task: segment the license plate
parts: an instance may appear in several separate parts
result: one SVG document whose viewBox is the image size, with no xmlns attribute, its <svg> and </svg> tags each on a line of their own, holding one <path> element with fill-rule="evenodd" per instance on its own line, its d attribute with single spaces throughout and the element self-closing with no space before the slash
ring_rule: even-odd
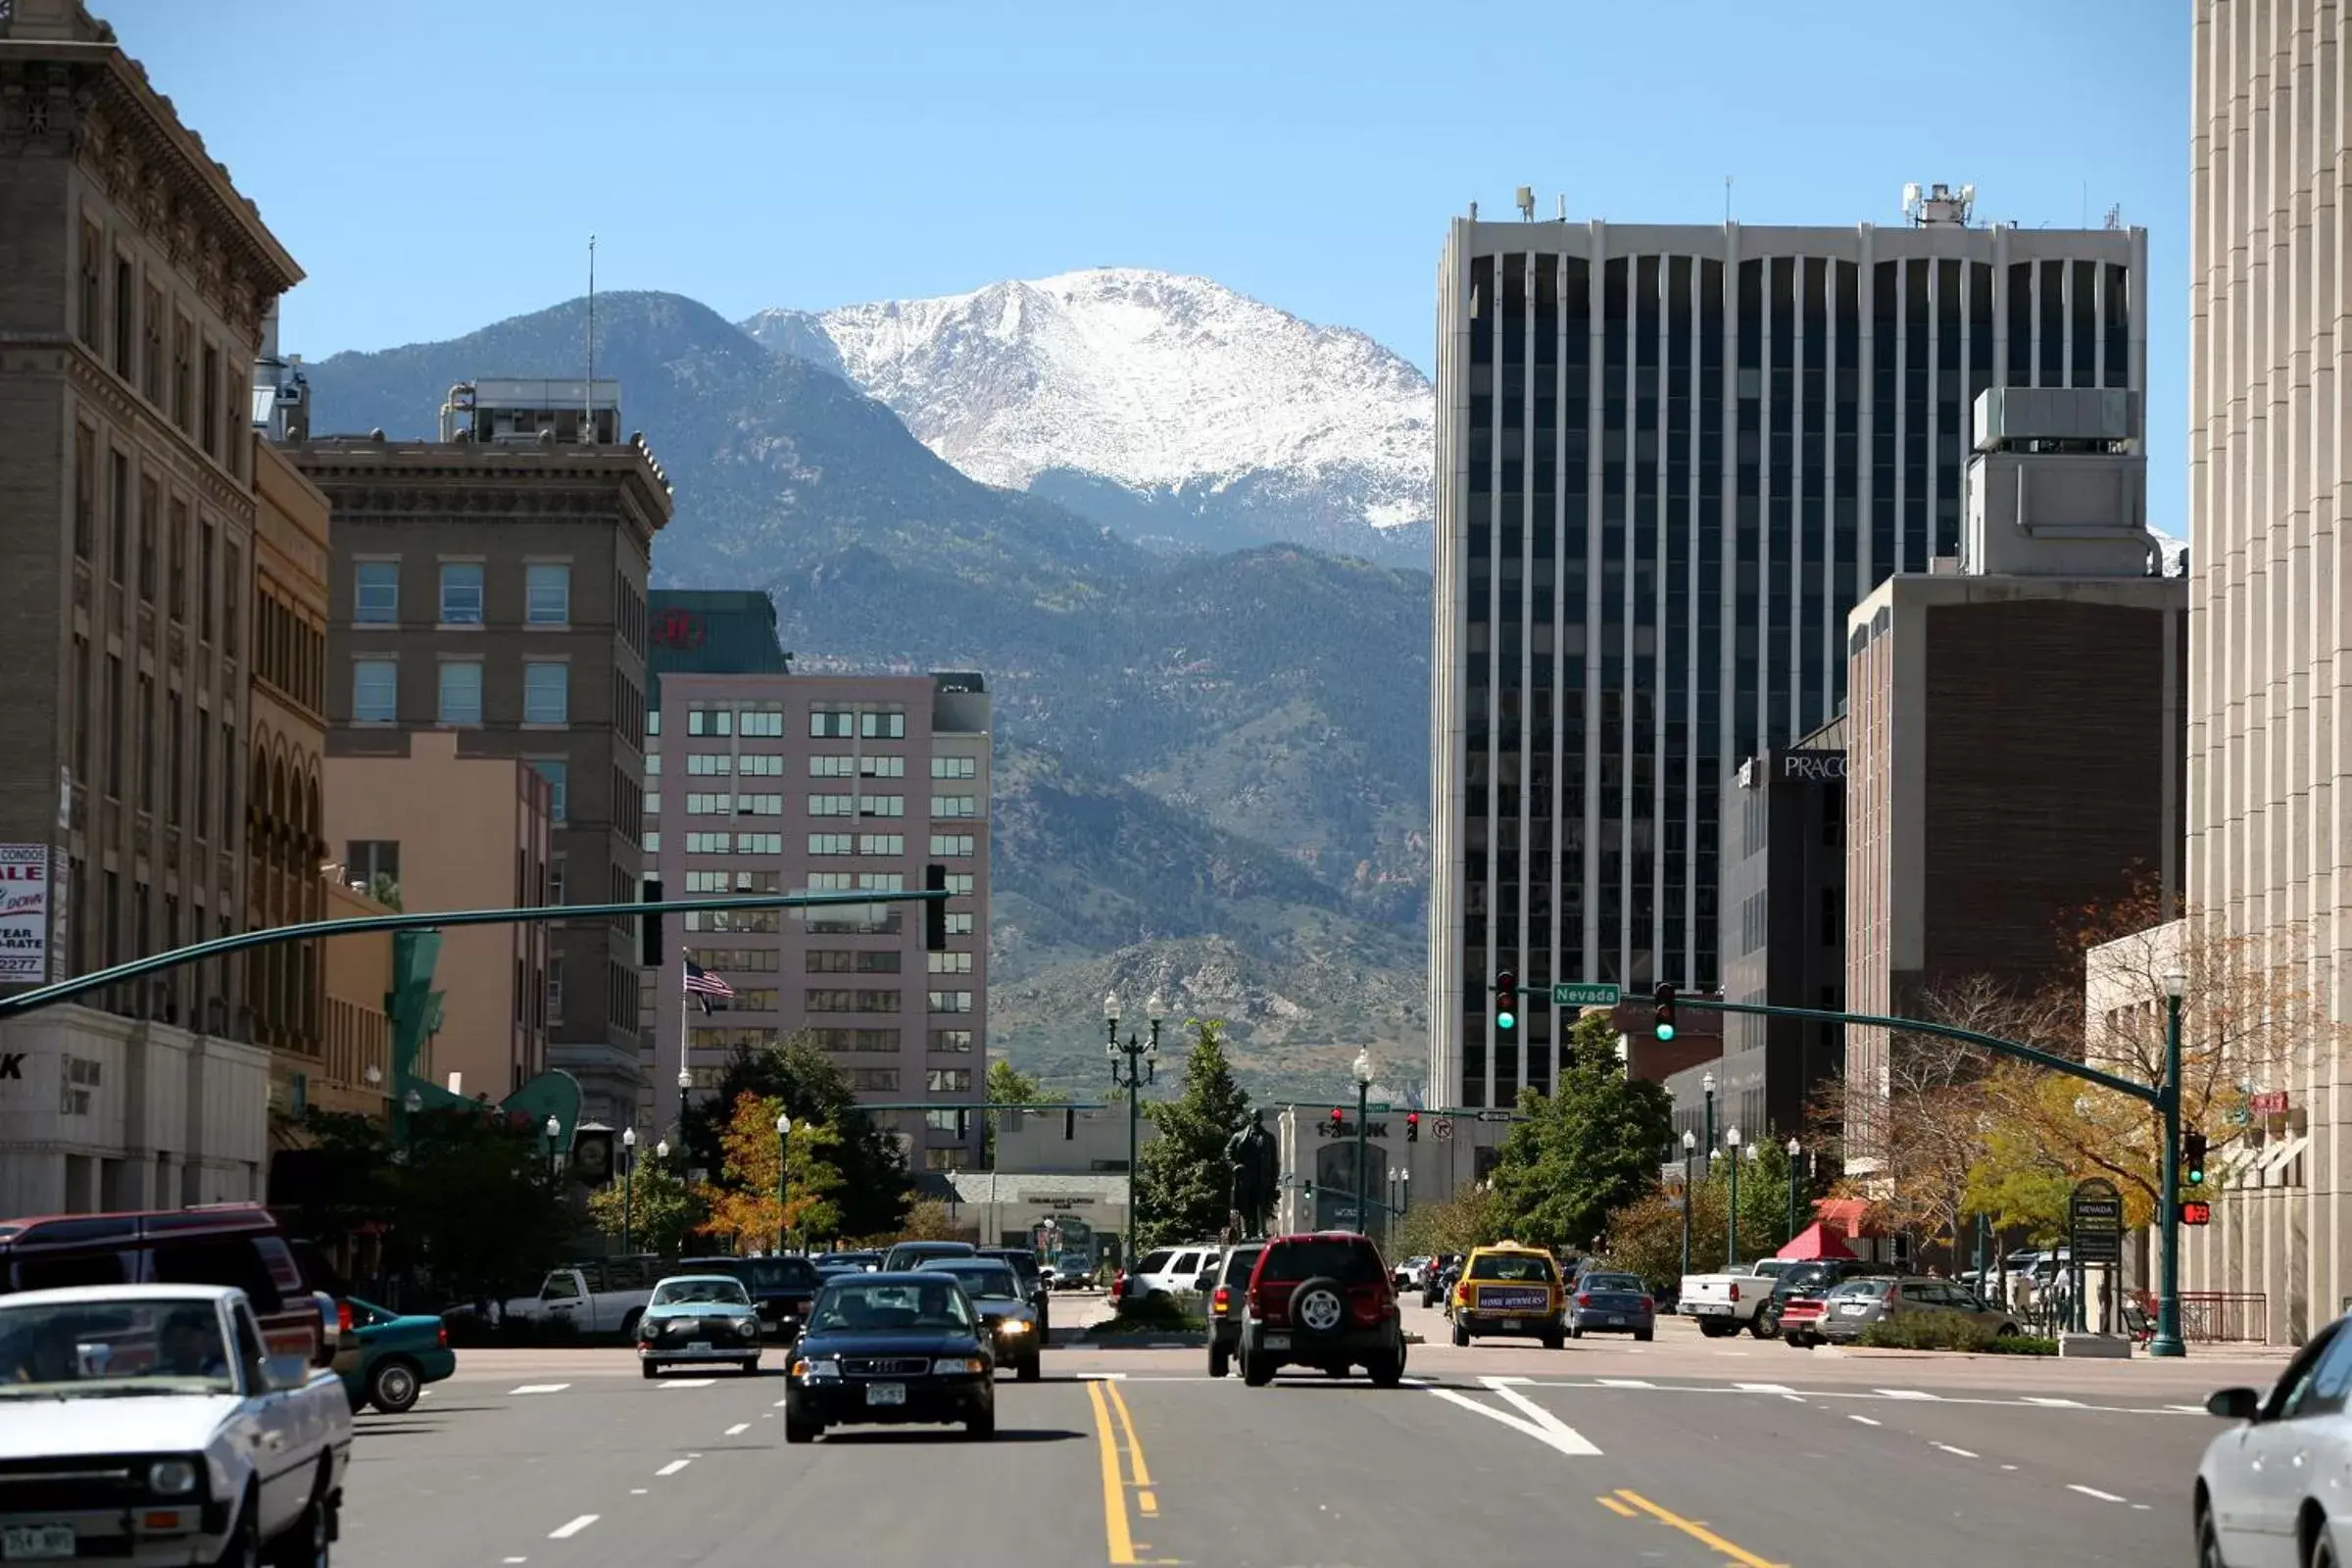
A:
<svg viewBox="0 0 2352 1568">
<path fill-rule="evenodd" d="M 1608 1314 L 1602 1319 L 1607 1325 L 1620 1326 L 1625 1322 L 1621 1314 Z"/>
<path fill-rule="evenodd" d="M 702 1341 L 690 1343 L 687 1347 L 687 1352 L 691 1354 L 699 1353 L 706 1354 L 710 1353 L 713 1348 L 711 1342 Z"/>
<path fill-rule="evenodd" d="M 1286 1350 L 1291 1348 L 1291 1337 L 1286 1334 L 1270 1334 L 1264 1337 L 1264 1348 L 1269 1350 Z"/>
<path fill-rule="evenodd" d="M 1515 1332 L 1522 1329 L 1522 1320 L 1517 1318 L 1507 1318 L 1502 1320 L 1500 1327 L 1503 1332 Z"/>
<path fill-rule="evenodd" d="M 906 1402 L 906 1385 L 899 1383 L 874 1383 L 866 1386 L 866 1403 L 870 1406 L 903 1406 Z"/>
<path fill-rule="evenodd" d="M 1867 1310 L 1867 1306 L 1855 1304 L 1846 1304 L 1840 1306 L 1838 1310 L 1841 1314 L 1850 1316 L 1859 1315 Z"/>
<path fill-rule="evenodd" d="M 0 1532 L 0 1557 L 10 1560 L 74 1558 L 76 1550 L 76 1537 L 72 1525 L 11 1526 Z"/>
</svg>

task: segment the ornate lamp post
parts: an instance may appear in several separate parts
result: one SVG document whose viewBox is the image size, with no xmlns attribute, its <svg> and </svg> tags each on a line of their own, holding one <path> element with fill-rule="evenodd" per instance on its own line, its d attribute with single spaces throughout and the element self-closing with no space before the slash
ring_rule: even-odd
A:
<svg viewBox="0 0 2352 1568">
<path fill-rule="evenodd" d="M 2180 1325 L 2179 1281 L 2180 1222 L 2179 1161 L 2180 1156 L 2181 1019 L 2187 977 L 2177 969 L 2162 976 L 2167 1004 L 2166 1074 L 2162 1106 L 2164 1146 L 2161 1166 L 2158 1321 L 2147 1349 L 2151 1356 L 2179 1357 L 2186 1355 Z"/>
<path fill-rule="evenodd" d="M 1123 1045 L 1119 1038 L 1120 1003 L 1115 991 L 1105 996 L 1106 1053 L 1110 1058 L 1113 1085 L 1127 1091 L 1129 1106 L 1129 1147 L 1126 1224 L 1121 1246 L 1121 1267 L 1131 1267 L 1135 1256 L 1134 1240 L 1138 1221 L 1136 1177 L 1139 1160 L 1140 1125 L 1140 1089 L 1155 1077 L 1155 1054 L 1165 1008 L 1155 989 L 1146 1004 L 1150 1035 L 1141 1041 L 1131 1030 Z"/>
<path fill-rule="evenodd" d="M 551 1111 L 543 1126 L 548 1153 L 551 1188 L 561 1182 L 561 1154 L 557 1148 L 557 1140 L 561 1136 L 562 1126 L 558 1117 Z"/>
<path fill-rule="evenodd" d="M 779 1223 L 777 1238 L 777 1253 L 781 1256 L 788 1249 L 788 1168 L 789 1135 L 792 1124 L 788 1114 L 780 1112 L 775 1123 L 779 1144 L 779 1169 L 778 1178 Z"/>
<path fill-rule="evenodd" d="M 1737 1220 L 1738 1216 L 1740 1152 L 1741 1140 L 1740 1129 L 1735 1124 L 1726 1132 L 1726 1142 L 1730 1152 L 1728 1160 L 1729 1182 L 1727 1216 L 1727 1251 L 1726 1270 L 1733 1268 L 1737 1262 Z"/>
<path fill-rule="evenodd" d="M 1714 1110 L 1714 1102 L 1716 1079 L 1712 1069 L 1703 1074 L 1701 1083 L 1704 1100 L 1704 1120 L 1701 1142 L 1710 1152 L 1709 1158 L 1713 1159 L 1716 1147 L 1716 1134 Z"/>
<path fill-rule="evenodd" d="M 635 1128 L 624 1129 L 621 1138 L 622 1151 L 621 1165 L 624 1196 L 622 1249 L 624 1256 L 630 1252 L 631 1247 L 634 1172 L 634 1153 L 637 1142 Z"/>
<path fill-rule="evenodd" d="M 1360 1228 L 1366 1235 L 1372 1232 L 1366 1159 L 1368 1124 L 1368 1093 L 1374 1070 L 1367 1051 L 1360 1048 L 1351 1065 L 1358 1095 L 1354 1170 L 1354 1192 Z"/>
<path fill-rule="evenodd" d="M 1695 1133 L 1686 1128 L 1681 1139 L 1684 1154 L 1683 1222 L 1682 1228 L 1681 1272 L 1687 1277 L 1690 1271 L 1691 1215 L 1694 1202 L 1694 1190 L 1692 1166 L 1698 1141 Z"/>
<path fill-rule="evenodd" d="M 1788 1240 L 1793 1241 L 1798 1233 L 1799 1190 L 1798 1160 L 1801 1151 L 1800 1141 L 1793 1135 L 1788 1139 L 1785 1149 L 1788 1159 Z"/>
</svg>

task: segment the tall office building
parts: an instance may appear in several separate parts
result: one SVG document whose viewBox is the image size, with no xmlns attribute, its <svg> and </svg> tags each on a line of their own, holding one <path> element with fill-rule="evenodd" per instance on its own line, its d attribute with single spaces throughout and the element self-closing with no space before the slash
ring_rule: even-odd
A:
<svg viewBox="0 0 2352 1568">
<path fill-rule="evenodd" d="M 1907 193 L 1905 227 L 1802 228 L 1455 220 L 1441 261 L 1438 315 L 1439 429 L 1432 710 L 1434 862 L 1430 968 L 1430 1086 L 1444 1103 L 1507 1105 L 1522 1086 L 1549 1087 L 1560 1024 L 1545 1004 L 1525 1006 L 1517 1031 L 1494 1030 L 1488 986 L 1506 967 L 1532 986 L 1578 980 L 1706 987 L 1718 978 L 1717 818 L 1726 770 L 1833 719 L 1843 698 L 1845 614 L 1880 579 L 1958 554 L 1971 404 L 1982 389 L 2004 386 L 2143 387 L 2145 233 L 1973 226 L 1970 192 Z"/>
<path fill-rule="evenodd" d="M 2320 1044 L 2246 1088 L 2283 1099 L 2281 1141 L 2266 1146 L 2251 1177 L 2224 1176 L 2212 1229 L 2192 1242 L 2185 1286 L 2264 1294 L 2272 1340 L 2304 1339 L 2352 1296 L 2352 1208 L 2340 1200 L 2352 1132 L 2342 1097 L 2352 926 L 2343 916 L 2352 853 L 2342 811 L 2352 793 L 2352 709 L 2343 682 L 2352 662 L 2352 610 L 2344 597 L 2347 456 L 2342 414 L 2352 343 L 2339 324 L 2351 307 L 2340 172 L 2352 131 L 2352 49 L 2342 6 L 2329 0 L 2196 0 L 2192 25 L 2189 488 L 2191 560 L 2186 877 L 2190 909 L 2234 938 L 2266 939 L 2286 985 L 2311 997 L 2328 1024 L 2299 1034 Z"/>
</svg>

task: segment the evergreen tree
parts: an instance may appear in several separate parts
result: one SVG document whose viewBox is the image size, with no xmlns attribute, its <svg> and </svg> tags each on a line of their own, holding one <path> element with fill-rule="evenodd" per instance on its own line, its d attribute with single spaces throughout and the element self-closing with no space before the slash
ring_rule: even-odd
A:
<svg viewBox="0 0 2352 1568">
<path fill-rule="evenodd" d="M 1492 1178 L 1506 1236 L 1528 1245 L 1580 1250 L 1599 1244 L 1613 1212 L 1656 1187 L 1662 1154 L 1672 1136 L 1670 1101 L 1663 1086 L 1630 1078 L 1616 1056 L 1614 1029 L 1606 1013 L 1589 1012 L 1579 1020 L 1564 1048 L 1553 1095 L 1523 1090 L 1518 1109 L 1521 1115 L 1500 1151 Z"/>
<path fill-rule="evenodd" d="M 1015 1105 L 1048 1103 L 1039 1081 L 1019 1071 L 1006 1059 L 1000 1057 L 992 1062 L 985 1077 L 985 1100 L 989 1105 Z M 986 1138 L 986 1164 L 990 1169 L 996 1166 L 998 1116 L 991 1112 L 987 1117 Z"/>
<path fill-rule="evenodd" d="M 713 1092 L 691 1096 L 681 1121 L 686 1165 L 715 1177 L 725 1168 L 724 1135 L 735 1104 L 745 1093 L 779 1101 L 796 1123 L 830 1122 L 840 1141 L 825 1155 L 842 1179 L 834 1195 L 840 1236 L 863 1236 L 896 1232 L 906 1223 L 913 1193 L 906 1165 L 896 1145 L 857 1104 L 855 1095 L 841 1069 L 802 1032 L 774 1047 L 739 1048 L 727 1063 Z"/>
<path fill-rule="evenodd" d="M 1204 1240 L 1218 1235 L 1229 1222 L 1231 1190 L 1224 1151 L 1228 1140 L 1249 1122 L 1250 1101 L 1235 1079 L 1224 1051 L 1222 1020 L 1187 1019 L 1185 1026 L 1193 1035 L 1181 1095 L 1176 1100 L 1150 1103 L 1144 1108 L 1158 1135 L 1142 1152 L 1138 1168 L 1136 1231 L 1139 1250 L 1162 1244 Z"/>
</svg>

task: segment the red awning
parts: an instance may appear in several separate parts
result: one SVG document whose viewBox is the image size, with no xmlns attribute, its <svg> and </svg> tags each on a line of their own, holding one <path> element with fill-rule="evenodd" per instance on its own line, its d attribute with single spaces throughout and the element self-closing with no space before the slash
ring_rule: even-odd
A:
<svg viewBox="0 0 2352 1568">
<path fill-rule="evenodd" d="M 1867 1231 L 1868 1202 L 1857 1199 L 1824 1199 L 1813 1203 L 1813 1210 L 1819 1220 L 1828 1225 L 1834 1233 L 1843 1236 L 1861 1235 Z"/>
<path fill-rule="evenodd" d="M 1842 1243 L 1838 1234 L 1824 1223 L 1818 1222 L 1807 1228 L 1775 1254 L 1778 1258 L 1789 1260 L 1848 1260 L 1856 1257 Z"/>
</svg>

